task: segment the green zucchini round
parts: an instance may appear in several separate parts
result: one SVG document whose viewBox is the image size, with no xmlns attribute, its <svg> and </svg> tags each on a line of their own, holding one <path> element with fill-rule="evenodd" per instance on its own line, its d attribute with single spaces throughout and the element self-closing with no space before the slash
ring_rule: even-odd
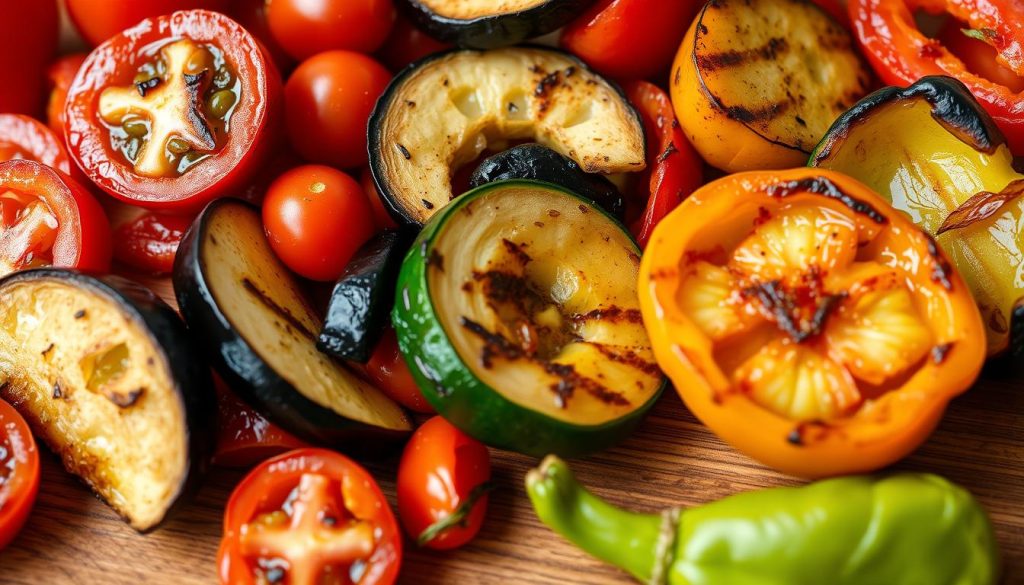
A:
<svg viewBox="0 0 1024 585">
<path fill-rule="evenodd" d="M 467 48 L 486 49 L 508 46 L 555 31 L 575 19 L 594 0 L 507 0 L 503 2 L 484 0 L 454 2 L 450 0 L 400 0 L 399 4 L 416 24 L 436 38 Z"/>
<path fill-rule="evenodd" d="M 393 321 L 401 351 L 425 397 L 439 413 L 463 431 L 492 446 L 536 456 L 552 453 L 574 457 L 606 448 L 628 436 L 665 387 L 665 378 L 657 367 L 639 314 L 636 278 L 641 253 L 623 226 L 591 201 L 553 184 L 522 180 L 488 183 L 458 198 L 430 218 L 405 260 L 399 275 Z"/>
</svg>

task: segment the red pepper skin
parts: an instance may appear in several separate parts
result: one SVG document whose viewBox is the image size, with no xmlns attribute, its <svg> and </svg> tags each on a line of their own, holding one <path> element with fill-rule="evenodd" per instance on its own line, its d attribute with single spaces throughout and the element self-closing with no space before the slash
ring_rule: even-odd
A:
<svg viewBox="0 0 1024 585">
<path fill-rule="evenodd" d="M 969 71 L 961 60 L 938 40 L 930 38 L 918 29 L 913 15 L 918 9 L 933 13 L 946 12 L 978 31 L 983 31 L 987 43 L 996 50 L 998 63 L 1020 75 L 1024 75 L 1024 0 L 851 0 L 848 6 L 856 37 L 872 67 L 886 84 L 905 87 L 928 75 L 946 75 L 963 82 L 986 110 L 1006 136 L 1012 151 L 1018 155 L 1024 154 L 1024 95 Z"/>
<path fill-rule="evenodd" d="M 641 217 L 631 225 L 631 230 L 642 250 L 657 224 L 690 194 L 703 184 L 703 164 L 700 157 L 684 135 L 677 122 L 669 95 L 654 84 L 644 81 L 635 81 L 624 85 L 627 96 L 639 112 L 644 124 L 647 141 L 649 183 L 642 182 L 641 190 L 646 198 L 646 205 Z"/>
</svg>

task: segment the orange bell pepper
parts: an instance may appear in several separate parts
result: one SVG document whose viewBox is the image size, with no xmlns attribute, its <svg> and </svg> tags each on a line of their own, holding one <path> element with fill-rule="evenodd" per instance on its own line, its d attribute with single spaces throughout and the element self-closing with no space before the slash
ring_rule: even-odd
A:
<svg viewBox="0 0 1024 585">
<path fill-rule="evenodd" d="M 925 440 L 938 422 L 949 400 L 966 390 L 977 377 L 985 357 L 984 327 L 971 293 L 936 242 L 863 184 L 840 173 L 805 168 L 788 171 L 738 173 L 713 182 L 694 193 L 658 225 L 647 247 L 640 269 L 640 304 L 657 359 L 692 412 L 725 441 L 759 461 L 795 476 L 816 477 L 871 471 L 901 459 Z"/>
</svg>

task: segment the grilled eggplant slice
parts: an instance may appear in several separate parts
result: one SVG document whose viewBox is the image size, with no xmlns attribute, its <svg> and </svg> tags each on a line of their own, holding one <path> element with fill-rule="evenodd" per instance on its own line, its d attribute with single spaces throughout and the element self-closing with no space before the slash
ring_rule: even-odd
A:
<svg viewBox="0 0 1024 585">
<path fill-rule="evenodd" d="M 620 90 L 566 53 L 547 49 L 520 47 L 487 51 L 456 51 L 433 56 L 411 67 L 392 81 L 371 115 L 368 133 L 371 171 L 378 189 L 396 220 L 419 226 L 453 198 L 451 178 L 452 170 L 476 160 L 490 143 L 507 139 L 533 139 L 574 160 L 585 172 L 606 174 L 639 171 L 645 169 L 645 142 L 641 120 Z"/>
<path fill-rule="evenodd" d="M 512 45 L 556 30 L 567 24 L 582 12 L 594 0 L 504 0 L 496 2 L 492 0 L 400 0 L 400 4 L 419 26 L 437 38 L 466 48 L 489 49 Z"/>
<path fill-rule="evenodd" d="M 615 185 L 604 176 L 584 172 L 575 161 L 539 144 L 524 144 L 509 149 L 485 159 L 473 173 L 470 179 L 470 185 L 475 188 L 488 183 L 501 180 L 518 179 L 538 180 L 555 184 L 587 197 L 613 215 L 619 218 L 623 215 L 625 204 L 624 198 Z"/>
<path fill-rule="evenodd" d="M 627 436 L 655 401 L 665 384 L 640 317 L 636 284 L 640 258 L 637 246 L 620 223 L 589 201 L 558 186 L 530 181 L 506 181 L 487 184 L 455 200 L 428 223 L 402 265 L 393 320 L 400 348 L 422 392 L 439 413 L 463 431 L 493 446 L 533 455 L 552 453 L 578 455 L 606 448 Z"/>
<path fill-rule="evenodd" d="M 215 400 L 209 369 L 194 351 L 186 329 L 174 311 L 144 287 L 117 277 L 98 279 L 67 270 L 43 269 L 16 273 L 0 280 L 0 314 L 4 315 L 0 336 L 0 397 L 14 405 L 32 426 L 33 432 L 60 456 L 67 470 L 81 478 L 134 528 L 143 531 L 154 528 L 183 493 L 198 481 L 209 460 Z"/>
<path fill-rule="evenodd" d="M 404 411 L 380 391 L 315 348 L 321 321 L 302 295 L 296 281 L 275 256 L 264 235 L 260 211 L 240 201 L 224 199 L 213 203 L 196 219 L 177 251 L 173 277 L 175 292 L 182 314 L 218 373 L 241 396 L 279 426 L 308 441 L 324 443 L 349 451 L 373 453 L 405 436 L 412 427 Z"/>
<path fill-rule="evenodd" d="M 802 0 L 716 0 L 706 5 L 685 36 L 672 71 L 671 90 L 677 118 L 690 141 L 708 163 L 727 172 L 760 169 L 779 169 L 802 166 L 815 145 L 836 118 L 869 91 L 871 80 L 869 69 L 859 55 L 849 32 L 813 3 Z"/>
<path fill-rule="evenodd" d="M 317 346 L 321 351 L 336 357 L 363 363 L 368 361 L 387 325 L 394 298 L 395 283 L 401 264 L 412 238 L 404 232 L 389 230 L 377 234 L 360 249 L 349 263 L 333 290 L 322 330 L 319 335 Z"/>
</svg>

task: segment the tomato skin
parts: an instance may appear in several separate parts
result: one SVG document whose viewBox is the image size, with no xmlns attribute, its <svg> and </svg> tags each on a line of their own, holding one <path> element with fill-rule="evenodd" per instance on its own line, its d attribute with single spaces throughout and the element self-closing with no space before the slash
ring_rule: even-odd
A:
<svg viewBox="0 0 1024 585">
<path fill-rule="evenodd" d="M 380 230 L 391 229 L 399 229 L 398 224 L 387 210 L 382 200 L 373 178 L 369 166 L 362 170 L 360 177 L 360 183 L 370 203 L 376 225 Z"/>
<path fill-rule="evenodd" d="M 36 161 L 56 169 L 66 174 L 71 174 L 72 170 L 71 162 L 62 140 L 46 126 L 31 117 L 17 114 L 0 114 L 0 162 L 20 158 Z"/>
<path fill-rule="evenodd" d="M 308 448 L 288 452 L 268 460 L 256 467 L 238 484 L 227 503 L 224 519 L 224 533 L 218 552 L 218 569 L 221 583 L 228 585 L 249 585 L 255 582 L 250 564 L 239 552 L 242 527 L 262 513 L 277 510 L 305 473 L 314 473 L 341 482 L 345 508 L 356 518 L 372 522 L 379 531 L 376 548 L 366 562 L 367 566 L 359 585 L 390 585 L 397 579 L 402 557 L 402 537 L 395 518 L 385 497 L 371 475 L 359 465 L 341 454 L 324 449 Z"/>
<path fill-rule="evenodd" d="M 63 140 L 65 128 L 65 119 L 64 108 L 69 89 L 77 73 L 88 55 L 84 53 L 76 53 L 61 57 L 50 65 L 47 71 L 47 80 L 50 93 L 47 103 L 46 114 L 47 123 L 53 132 Z"/>
<path fill-rule="evenodd" d="M 333 168 L 319 165 L 307 165 L 288 170 L 270 185 L 262 211 L 265 230 L 272 248 L 281 260 L 293 271 L 309 279 L 320 281 L 333 281 L 339 277 L 355 251 L 375 233 L 372 211 L 359 183 L 343 172 Z"/>
<path fill-rule="evenodd" d="M 56 52 L 59 30 L 59 14 L 57 0 L 34 0 L 30 2 L 15 0 L 0 0 L 0 57 L 0 112 L 17 113 L 37 115 L 42 111 L 45 82 L 43 71 Z"/>
<path fill-rule="evenodd" d="M 218 413 L 217 440 L 212 462 L 220 466 L 232 468 L 249 468 L 269 458 L 294 449 L 309 447 L 306 443 L 288 433 L 269 421 L 258 412 L 250 407 L 228 388 L 221 378 L 214 373 L 215 388 L 217 395 Z"/>
<path fill-rule="evenodd" d="M 287 127 L 291 145 L 307 161 L 344 168 L 358 167 L 367 164 L 366 127 L 375 103 L 390 82 L 391 74 L 375 60 L 362 54 L 346 51 L 329 51 L 312 57 L 299 65 L 287 82 L 285 92 Z"/>
<path fill-rule="evenodd" d="M 943 28 L 938 37 L 939 41 L 950 51 L 964 62 L 967 70 L 1008 88 L 1011 92 L 1018 93 L 1024 91 L 1024 77 L 1019 76 L 1012 70 L 997 62 L 997 53 L 992 47 L 981 41 L 969 37 L 963 33 L 961 29 L 963 25 L 953 18 Z"/>
<path fill-rule="evenodd" d="M 365 367 L 366 374 L 375 385 L 391 398 L 409 409 L 419 413 L 430 414 L 436 413 L 433 407 L 427 402 L 413 378 L 403 357 L 398 348 L 397 339 L 394 329 L 389 326 L 386 330 Z"/>
<path fill-rule="evenodd" d="M 0 467 L 12 466 L 0 492 L 0 550 L 2 550 L 15 538 L 27 519 L 35 501 L 38 490 L 40 472 L 38 453 L 36 445 L 27 423 L 15 409 L 0 398 L 0 445 L 3 455 L 0 459 Z"/>
<path fill-rule="evenodd" d="M 467 502 L 474 490 L 486 490 L 491 476 L 490 456 L 486 446 L 461 432 L 441 417 L 437 416 L 429 420 L 416 430 L 406 447 L 400 461 L 396 486 L 400 519 L 407 533 L 415 540 L 431 525 L 452 515 L 459 507 Z M 445 530 L 422 545 L 437 550 L 446 550 L 459 547 L 473 539 L 480 529 L 485 518 L 488 498 L 485 492 L 474 502 L 464 521 Z"/>
<path fill-rule="evenodd" d="M 65 107 L 67 145 L 71 155 L 93 183 L 115 198 L 141 207 L 182 212 L 197 212 L 212 199 L 236 193 L 256 175 L 273 151 L 281 130 L 281 85 L 279 75 L 258 43 L 244 28 L 223 14 L 200 10 L 173 13 L 143 22 L 103 43 L 90 54 L 73 81 Z M 241 83 L 241 96 L 234 108 L 230 124 L 240 132 L 230 132 L 224 145 L 211 156 L 178 177 L 148 177 L 140 175 L 110 144 L 106 127 L 100 122 L 97 107 L 100 95 L 106 87 L 130 85 L 134 76 L 139 52 L 154 43 L 183 36 L 199 43 L 212 43 L 220 47 Z"/>
<path fill-rule="evenodd" d="M 109 224 L 103 209 L 87 189 L 66 174 L 34 161 L 12 160 L 0 164 L 0 193 L 9 190 L 33 196 L 43 200 L 57 219 L 59 227 L 52 248 L 52 266 L 78 269 L 89 272 L 104 273 L 109 271 L 111 256 L 111 236 Z M 0 256 L 4 255 L 6 243 L 0 231 Z"/>
<path fill-rule="evenodd" d="M 148 18 L 157 17 L 181 10 L 200 9 L 222 12 L 226 12 L 229 4 L 229 0 L 64 0 L 68 14 L 79 33 L 91 46 L 95 46 Z"/>
<path fill-rule="evenodd" d="M 113 257 L 119 262 L 138 270 L 155 275 L 163 275 L 172 273 L 175 255 L 182 238 L 192 223 L 193 216 L 189 214 L 183 215 L 149 211 L 144 211 L 132 219 L 115 227 Z"/>
<path fill-rule="evenodd" d="M 267 20 L 271 33 L 283 49 L 296 60 L 303 60 L 325 51 L 334 50 L 347 50 L 370 53 L 378 49 L 388 36 L 395 19 L 396 13 L 392 0 L 274 0 L 267 5 Z"/>
<path fill-rule="evenodd" d="M 410 20 L 400 14 L 396 21 L 391 33 L 379 51 L 378 56 L 383 63 L 393 71 L 398 71 L 411 64 L 431 54 L 451 48 L 453 45 L 435 39 L 415 26 Z"/>
<path fill-rule="evenodd" d="M 286 53 L 270 32 L 267 16 L 267 0 L 232 0 L 230 15 L 259 41 L 270 56 L 281 74 L 288 72 L 295 65 L 295 60 Z"/>
<path fill-rule="evenodd" d="M 565 28 L 560 36 L 560 45 L 582 59 L 596 70 L 616 78 L 629 79 L 647 78 L 668 70 L 683 38 L 702 4 L 692 0 L 601 0 Z"/>
</svg>

